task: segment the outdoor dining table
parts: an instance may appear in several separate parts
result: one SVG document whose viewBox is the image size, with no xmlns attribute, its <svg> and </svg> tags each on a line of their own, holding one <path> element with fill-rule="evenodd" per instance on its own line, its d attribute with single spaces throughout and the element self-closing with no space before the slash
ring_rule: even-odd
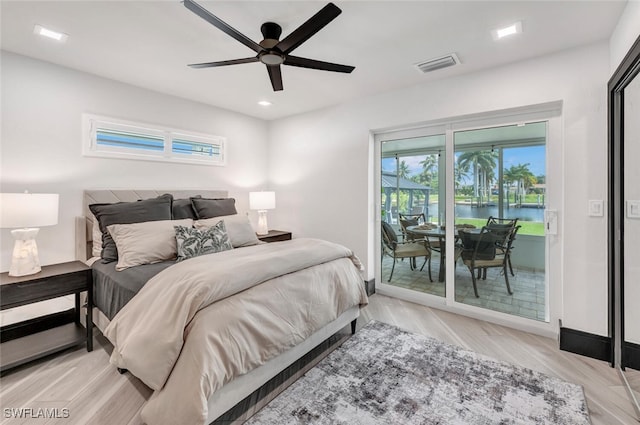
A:
<svg viewBox="0 0 640 425">
<path fill-rule="evenodd" d="M 433 238 L 437 238 L 439 243 L 440 261 L 438 280 L 443 283 L 445 276 L 445 254 L 444 256 L 445 244 L 446 230 L 444 226 L 437 226 L 433 227 L 428 225 L 415 225 L 411 226 L 407 226 L 406 231 L 411 234 L 421 237 Z M 479 231 L 475 227 L 466 226 L 463 227 L 470 231 Z M 456 226 L 456 230 L 454 234 L 456 240 L 459 238 L 457 233 L 458 229 L 463 228 L 462 226 Z"/>
</svg>

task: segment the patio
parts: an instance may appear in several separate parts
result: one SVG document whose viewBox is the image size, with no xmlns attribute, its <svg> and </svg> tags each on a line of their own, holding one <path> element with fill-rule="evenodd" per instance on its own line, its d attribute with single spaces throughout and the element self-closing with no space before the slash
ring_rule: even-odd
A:
<svg viewBox="0 0 640 425">
<path fill-rule="evenodd" d="M 545 321 L 545 277 L 544 272 L 518 266 L 514 264 L 514 276 L 509 276 L 510 284 L 514 295 L 507 294 L 504 277 L 501 269 L 488 269 L 486 280 L 478 280 L 479 299 L 474 294 L 470 273 L 460 260 L 456 265 L 455 284 L 456 288 L 455 299 L 459 302 L 540 321 Z M 408 259 L 397 261 L 391 282 L 387 282 L 391 271 L 393 259 L 385 255 L 382 262 L 382 282 L 386 284 L 443 297 L 445 296 L 445 282 L 438 282 L 439 263 L 440 261 L 438 252 L 433 252 L 432 263 L 432 276 L 435 281 L 430 283 L 426 264 L 423 271 L 418 270 L 423 261 L 418 259 L 418 269 L 410 270 Z"/>
</svg>

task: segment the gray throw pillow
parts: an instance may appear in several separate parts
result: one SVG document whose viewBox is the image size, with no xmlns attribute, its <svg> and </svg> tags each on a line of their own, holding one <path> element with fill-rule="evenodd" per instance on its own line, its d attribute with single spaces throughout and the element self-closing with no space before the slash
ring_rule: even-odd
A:
<svg viewBox="0 0 640 425">
<path fill-rule="evenodd" d="M 224 220 L 216 224 L 216 225 L 204 230 L 200 230 L 195 228 L 180 226 L 174 226 L 176 235 L 177 251 L 177 261 L 181 261 L 202 255 L 224 251 L 233 249 L 225 228 Z"/>
<path fill-rule="evenodd" d="M 197 217 L 193 208 L 190 198 L 186 198 L 182 199 L 174 199 L 172 205 L 172 220 L 187 219 L 191 219 L 195 220 Z M 201 198 L 201 195 L 198 195 L 192 198 Z"/>
<path fill-rule="evenodd" d="M 190 199 L 197 219 L 204 219 L 222 216 L 237 214 L 237 211 L 235 207 L 235 198 L 221 198 L 213 199 L 192 197 Z"/>
<path fill-rule="evenodd" d="M 114 224 L 128 224 L 162 220 L 171 220 L 172 216 L 172 205 L 173 197 L 169 194 L 165 194 L 155 198 L 131 202 L 123 202 L 108 204 L 92 204 L 88 206 L 98 221 L 100 229 L 102 233 L 102 251 L 101 256 L 104 264 L 118 260 L 117 248 L 115 243 L 108 231 L 107 227 Z"/>
</svg>

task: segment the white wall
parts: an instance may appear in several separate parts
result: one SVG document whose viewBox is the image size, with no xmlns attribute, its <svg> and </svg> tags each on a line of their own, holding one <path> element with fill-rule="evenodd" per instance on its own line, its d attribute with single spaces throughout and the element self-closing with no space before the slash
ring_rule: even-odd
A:
<svg viewBox="0 0 640 425">
<path fill-rule="evenodd" d="M 630 0 L 627 4 L 609 40 L 610 50 L 610 68 L 612 74 L 615 71 L 633 44 L 640 35 L 640 0 Z"/>
<path fill-rule="evenodd" d="M 266 180 L 267 125 L 264 121 L 191 101 L 154 92 L 7 52 L 2 52 L 1 98 L 2 118 L 0 161 L 1 192 L 51 192 L 60 194 L 59 225 L 42 228 L 37 240 L 42 265 L 74 260 L 74 217 L 82 214 L 82 190 L 89 188 L 195 188 L 228 189 L 237 200 L 237 207 L 240 212 L 248 210 L 248 190 L 264 187 Z M 227 137 L 228 162 L 226 167 L 177 164 L 128 160 L 81 157 L 81 113 L 87 112 Z M 8 229 L 2 229 L 0 236 L 1 251 L 0 264 L 2 271 L 8 271 L 13 241 Z"/>
<path fill-rule="evenodd" d="M 352 248 L 365 263 L 367 278 L 374 278 L 374 237 L 371 227 L 373 201 L 368 194 L 374 177 L 370 165 L 370 130 L 559 100 L 563 101 L 564 170 L 560 170 L 566 198 L 563 206 L 558 206 L 563 222 L 563 262 L 560 272 L 550 276 L 553 285 L 562 284 L 562 317 L 564 326 L 602 335 L 607 335 L 606 218 L 587 217 L 587 200 L 606 198 L 607 184 L 606 82 L 609 76 L 609 48 L 605 42 L 511 65 L 386 93 L 330 108 L 271 122 L 269 138 L 269 182 L 278 197 L 278 209 L 270 216 L 272 225 L 291 230 L 298 236 L 320 237 L 342 243 Z"/>
</svg>

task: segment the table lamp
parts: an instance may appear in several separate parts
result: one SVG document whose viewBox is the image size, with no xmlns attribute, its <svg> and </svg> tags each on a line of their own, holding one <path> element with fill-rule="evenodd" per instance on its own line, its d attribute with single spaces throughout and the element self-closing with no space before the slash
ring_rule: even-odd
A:
<svg viewBox="0 0 640 425">
<path fill-rule="evenodd" d="M 38 227 L 54 225 L 58 224 L 58 214 L 59 194 L 7 193 L 0 193 L 0 228 L 15 228 L 11 232 L 15 240 L 9 272 L 9 276 L 23 276 L 37 273 L 41 270 L 35 238 L 39 231 Z"/>
<path fill-rule="evenodd" d="M 264 235 L 268 234 L 267 215 L 267 209 L 275 209 L 275 193 L 272 191 L 263 191 L 259 192 L 249 192 L 249 198 L 250 209 L 258 210 L 258 228 L 256 233 L 259 235 Z"/>
</svg>

